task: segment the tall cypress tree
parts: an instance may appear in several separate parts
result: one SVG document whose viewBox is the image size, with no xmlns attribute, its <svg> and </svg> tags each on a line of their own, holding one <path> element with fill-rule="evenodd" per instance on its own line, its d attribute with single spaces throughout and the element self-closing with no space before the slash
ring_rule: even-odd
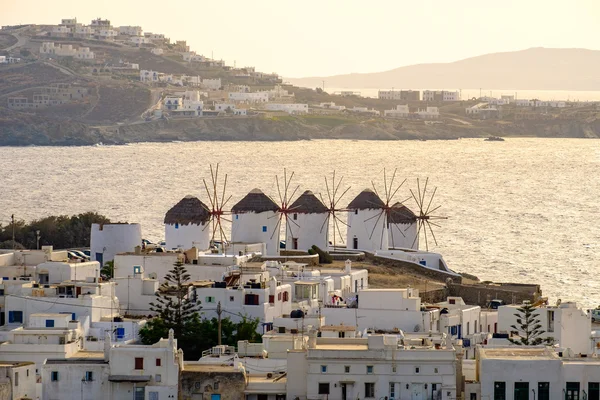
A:
<svg viewBox="0 0 600 400">
<path fill-rule="evenodd" d="M 174 266 L 165 277 L 165 281 L 161 285 L 155 296 L 156 296 L 155 302 L 150 303 L 150 308 L 163 322 L 166 329 L 173 329 L 176 338 L 181 338 L 183 334 L 185 325 L 189 322 L 193 320 L 194 316 L 200 309 L 199 304 L 192 303 L 188 297 L 189 288 L 186 283 L 190 280 L 190 276 L 181 261 L 177 261 Z"/>
<path fill-rule="evenodd" d="M 517 310 L 517 313 L 513 314 L 517 317 L 516 324 L 511 325 L 511 328 L 519 334 L 518 338 L 507 338 L 512 343 L 518 345 L 538 345 L 542 343 L 552 343 L 553 339 L 551 338 L 544 338 L 540 337 L 545 333 L 540 323 L 539 314 L 535 311 L 536 307 L 529 302 L 525 301 Z"/>
</svg>

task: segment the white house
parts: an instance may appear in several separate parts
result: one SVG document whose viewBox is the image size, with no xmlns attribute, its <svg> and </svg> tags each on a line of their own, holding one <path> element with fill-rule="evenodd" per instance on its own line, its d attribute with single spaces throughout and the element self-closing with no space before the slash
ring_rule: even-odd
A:
<svg viewBox="0 0 600 400">
<path fill-rule="evenodd" d="M 136 345 L 112 344 L 109 337 L 104 340 L 104 351 L 96 352 L 81 352 L 65 359 L 48 359 L 42 368 L 43 400 L 56 400 L 82 398 L 89 399 L 112 399 L 116 400 L 143 399 L 176 399 L 178 390 L 179 372 L 183 364 L 183 353 L 177 349 L 177 341 L 170 330 L 169 339 L 163 339 L 152 345 Z"/>
<path fill-rule="evenodd" d="M 529 107 L 534 106 L 534 102 L 530 100 L 526 99 L 516 99 L 515 102 L 516 106 L 521 107 Z"/>
<path fill-rule="evenodd" d="M 281 111 L 286 112 L 290 114 L 303 114 L 308 113 L 308 104 L 292 103 L 269 103 L 265 105 L 266 110 L 271 111 Z"/>
<path fill-rule="evenodd" d="M 92 224 L 90 245 L 91 259 L 99 262 L 101 266 L 108 261 L 112 261 L 116 253 L 127 252 L 133 252 L 136 246 L 141 246 L 142 241 L 140 224 L 117 223 L 115 224 Z"/>
<path fill-rule="evenodd" d="M 92 27 L 83 25 L 77 25 L 75 28 L 74 36 L 81 38 L 87 39 L 92 38 L 94 34 L 94 30 Z"/>
<path fill-rule="evenodd" d="M 360 107 L 356 106 L 352 108 L 347 108 L 347 111 L 352 112 L 360 113 L 365 114 L 371 114 L 377 116 L 381 115 L 379 111 L 374 109 L 370 109 L 367 107 Z"/>
<path fill-rule="evenodd" d="M 460 101 L 460 91 L 447 91 L 443 90 L 441 91 L 423 90 L 423 101 Z"/>
<path fill-rule="evenodd" d="M 391 248 L 397 248 L 418 249 L 419 243 L 417 218 L 415 214 L 407 207 L 399 202 L 396 202 L 391 208 L 387 219 L 389 232 L 389 236 L 388 243 Z"/>
<path fill-rule="evenodd" d="M 550 400 L 558 400 L 597 399 L 600 394 L 600 360 L 597 358 L 577 356 L 568 351 L 557 353 L 548 347 L 511 346 L 502 348 L 478 348 L 476 375 L 473 383 L 467 383 L 465 393 L 472 400 L 488 399 L 525 400 L 545 399 Z"/>
<path fill-rule="evenodd" d="M 402 334 L 398 335 L 371 335 L 361 338 L 316 338 L 316 331 L 312 331 L 308 341 L 308 348 L 288 351 L 287 386 L 287 399 L 338 399 L 342 400 L 367 399 L 431 399 L 448 400 L 455 399 L 462 388 L 457 388 L 456 352 L 450 341 L 440 335 L 430 336 Z"/>
<path fill-rule="evenodd" d="M 95 54 L 87 47 L 83 47 L 75 48 L 71 45 L 56 44 L 52 42 L 43 42 L 40 48 L 40 54 L 51 56 L 62 57 L 71 57 L 82 60 L 91 60 L 95 58 Z"/>
<path fill-rule="evenodd" d="M 3 398 L 8 400 L 29 399 L 35 398 L 36 394 L 36 368 L 33 362 L 3 361 L 0 366 L 0 386 L 2 389 Z"/>
<path fill-rule="evenodd" d="M 119 34 L 123 35 L 132 36 L 142 36 L 142 28 L 139 26 L 119 26 L 118 29 Z"/>
<path fill-rule="evenodd" d="M 162 48 L 153 48 L 152 50 L 151 48 L 151 53 L 155 55 L 159 55 L 157 56 L 163 55 L 164 52 Z"/>
<path fill-rule="evenodd" d="M 355 283 L 356 303 L 347 307 L 326 307 L 322 309 L 322 314 L 328 322 L 334 325 L 340 324 L 357 326 L 359 331 L 374 329 L 390 331 L 399 330 L 407 332 L 439 332 L 440 309 L 421 309 L 421 300 L 416 289 L 367 289 L 368 282 L 364 281 L 365 288 L 361 289 L 360 284 Z"/>
<path fill-rule="evenodd" d="M 290 207 L 292 214 L 287 215 L 290 220 L 286 227 L 286 249 L 291 250 L 307 250 L 315 245 L 324 250 L 329 247 L 328 232 L 329 234 L 329 210 L 309 189 L 300 196 L 293 203 Z"/>
<path fill-rule="evenodd" d="M 269 100 L 269 92 L 228 92 L 228 98 L 230 101 L 237 102 L 260 103 L 267 103 Z"/>
<path fill-rule="evenodd" d="M 347 246 L 348 249 L 358 249 L 370 251 L 384 250 L 388 250 L 388 230 L 386 221 L 387 217 L 384 209 L 385 203 L 370 189 L 365 189 L 348 205 L 349 215 L 348 213 Z"/>
<path fill-rule="evenodd" d="M 276 278 L 272 277 L 268 281 L 258 282 L 241 282 L 239 287 L 227 287 L 216 282 L 210 287 L 194 287 L 193 298 L 202 304 L 201 317 L 211 319 L 217 316 L 216 309 L 219 302 L 226 315 L 234 322 L 238 322 L 244 317 L 252 319 L 258 318 L 260 322 L 258 332 L 263 333 L 272 329 L 274 319 L 285 315 L 289 315 L 292 310 L 292 289 L 290 284 L 279 284 Z"/>
<path fill-rule="evenodd" d="M 557 306 L 546 306 L 540 307 L 535 310 L 536 318 L 540 320 L 541 329 L 545 332 L 540 337 L 544 338 L 548 337 L 553 339 L 562 348 L 569 348 L 576 354 L 589 354 L 591 350 L 591 344 L 590 337 L 592 328 L 591 325 L 591 317 L 583 310 L 577 307 L 576 303 L 572 302 L 564 302 Z M 507 305 L 498 308 L 498 332 L 511 334 L 514 330 L 511 326 L 516 324 L 516 317 L 518 305 Z"/>
<path fill-rule="evenodd" d="M 149 70 L 140 70 L 140 81 L 143 82 L 158 82 L 160 79 L 161 73 L 155 71 Z"/>
<path fill-rule="evenodd" d="M 232 230 L 231 232 L 232 242 L 251 243 L 266 243 L 266 250 L 268 255 L 275 255 L 279 254 L 279 232 L 275 230 L 279 227 L 279 215 L 280 207 L 259 189 L 254 189 L 232 207 Z"/>
<path fill-rule="evenodd" d="M 384 116 L 386 117 L 401 118 L 406 118 L 410 117 L 410 113 L 408 105 L 397 105 L 395 109 L 389 110 L 384 110 Z"/>
<path fill-rule="evenodd" d="M 150 43 L 150 40 L 143 36 L 132 36 L 129 38 L 129 42 L 136 46 L 141 46 L 139 45 Z"/>
<path fill-rule="evenodd" d="M 213 230 L 210 225 L 211 217 L 210 211 L 207 206 L 196 197 L 189 195 L 181 200 L 167 212 L 164 219 L 165 229 L 165 239 L 167 249 L 181 249 L 186 250 L 195 247 L 201 250 L 208 249 L 212 238 Z"/>
<path fill-rule="evenodd" d="M 416 113 L 416 114 L 419 118 L 428 120 L 433 119 L 439 119 L 440 115 L 438 107 L 433 107 L 429 106 L 424 109 L 419 109 Z"/>
</svg>

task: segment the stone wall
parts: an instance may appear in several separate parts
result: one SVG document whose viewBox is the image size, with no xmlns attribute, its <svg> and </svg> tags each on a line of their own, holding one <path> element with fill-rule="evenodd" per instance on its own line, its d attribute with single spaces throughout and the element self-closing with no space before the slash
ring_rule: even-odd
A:
<svg viewBox="0 0 600 400">
<path fill-rule="evenodd" d="M 310 265 L 319 265 L 319 258 L 318 254 L 312 255 L 305 254 L 303 255 L 299 255 L 287 256 L 283 255 L 277 256 L 268 256 L 270 255 L 261 256 L 260 259 L 262 261 L 275 261 L 284 262 L 293 261 L 297 263 L 304 263 Z"/>
<path fill-rule="evenodd" d="M 427 303 L 432 304 L 440 302 L 446 301 L 448 294 L 448 288 L 440 288 L 442 289 L 430 290 L 425 292 L 421 292 L 419 295 L 423 303 Z"/>
<path fill-rule="evenodd" d="M 462 283 L 462 277 L 460 276 L 452 275 L 446 272 L 439 270 L 435 270 L 428 268 L 426 268 L 414 263 L 402 260 L 396 260 L 377 256 L 371 253 L 365 252 L 366 259 L 371 261 L 375 265 L 382 265 L 396 269 L 400 273 L 404 273 L 412 275 L 417 275 L 426 279 L 446 283 L 447 279 L 451 278 L 453 282 Z"/>
<path fill-rule="evenodd" d="M 236 371 L 231 367 L 228 371 L 225 367 L 206 365 L 198 365 L 197 368 L 191 367 L 180 372 L 179 391 L 179 400 L 194 400 L 199 398 L 210 399 L 212 394 L 220 394 L 221 400 L 238 400 L 243 398 L 246 385 L 244 370 Z"/>
<path fill-rule="evenodd" d="M 502 300 L 507 304 L 520 304 L 526 300 L 533 302 L 538 300 L 542 294 L 539 285 L 530 285 L 506 283 L 500 284 L 492 284 L 488 285 L 484 284 L 466 285 L 455 283 L 448 283 L 447 285 L 449 296 L 457 296 L 462 297 L 466 304 L 475 304 L 486 308 L 491 300 L 498 299 Z"/>
</svg>

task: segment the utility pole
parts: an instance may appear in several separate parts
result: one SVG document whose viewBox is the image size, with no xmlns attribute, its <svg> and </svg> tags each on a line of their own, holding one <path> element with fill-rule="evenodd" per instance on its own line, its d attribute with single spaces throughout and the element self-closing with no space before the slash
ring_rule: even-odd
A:
<svg viewBox="0 0 600 400">
<path fill-rule="evenodd" d="M 217 305 L 218 325 L 218 345 L 221 345 L 222 340 L 221 323 L 221 317 L 222 311 L 221 304 L 220 300 Z"/>
<path fill-rule="evenodd" d="M 11 215 L 12 233 L 12 242 L 13 252 L 15 249 L 15 223 L 14 214 Z"/>
<path fill-rule="evenodd" d="M 325 82 L 323 79 L 322 84 L 322 90 L 325 91 Z"/>
</svg>

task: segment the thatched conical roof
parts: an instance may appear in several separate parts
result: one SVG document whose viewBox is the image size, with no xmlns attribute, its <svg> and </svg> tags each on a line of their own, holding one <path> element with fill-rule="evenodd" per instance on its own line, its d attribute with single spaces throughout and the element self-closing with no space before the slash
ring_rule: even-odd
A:
<svg viewBox="0 0 600 400">
<path fill-rule="evenodd" d="M 385 204 L 373 190 L 367 188 L 363 190 L 360 194 L 351 201 L 347 208 L 354 210 L 375 209 L 379 209 L 384 208 Z"/>
<path fill-rule="evenodd" d="M 295 213 L 313 214 L 316 213 L 327 213 L 328 209 L 310 190 L 306 190 L 290 207 L 290 210 Z"/>
<path fill-rule="evenodd" d="M 233 206 L 231 211 L 237 214 L 242 213 L 253 212 L 258 213 L 270 211 L 276 212 L 280 210 L 279 206 L 259 189 L 253 189 L 243 198 L 239 202 Z"/>
<path fill-rule="evenodd" d="M 410 224 L 416 222 L 417 218 L 413 211 L 412 211 L 402 203 L 398 202 L 393 205 L 389 211 L 389 215 L 388 222 L 394 224 Z"/>
<path fill-rule="evenodd" d="M 210 220 L 210 211 L 207 206 L 196 197 L 189 195 L 181 200 L 167 212 L 164 219 L 164 223 L 170 225 L 178 224 L 182 225 L 195 224 L 199 225 L 204 222 Z"/>
</svg>

